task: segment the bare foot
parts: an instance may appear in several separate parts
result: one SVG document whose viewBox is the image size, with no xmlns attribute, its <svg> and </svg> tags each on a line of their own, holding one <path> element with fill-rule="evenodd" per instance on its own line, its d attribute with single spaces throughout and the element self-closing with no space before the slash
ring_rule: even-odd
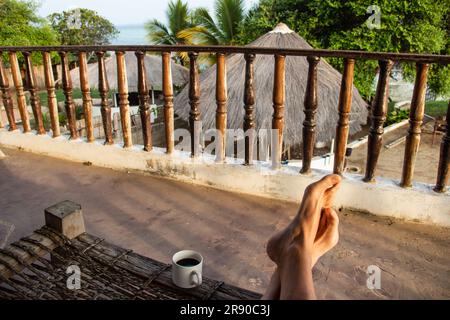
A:
<svg viewBox="0 0 450 320">
<path fill-rule="evenodd" d="M 296 249 L 306 250 L 311 253 L 311 268 L 323 254 L 336 245 L 338 238 L 338 218 L 336 212 L 331 208 L 333 200 L 341 179 L 339 175 L 328 175 L 307 187 L 304 194 L 300 208 L 296 216 L 293 220 L 285 229 L 280 231 L 269 240 L 267 246 L 267 253 L 270 259 L 279 265 L 283 255 L 288 255 L 294 245 Z"/>
</svg>

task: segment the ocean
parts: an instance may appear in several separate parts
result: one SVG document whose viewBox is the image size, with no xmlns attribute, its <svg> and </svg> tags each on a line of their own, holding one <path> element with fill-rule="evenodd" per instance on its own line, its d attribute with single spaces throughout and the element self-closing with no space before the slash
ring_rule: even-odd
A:
<svg viewBox="0 0 450 320">
<path fill-rule="evenodd" d="M 123 25 L 121 26 L 116 26 L 120 33 L 118 34 L 117 38 L 112 40 L 111 43 L 117 45 L 139 45 L 150 44 L 146 37 L 146 31 L 144 25 Z"/>
</svg>

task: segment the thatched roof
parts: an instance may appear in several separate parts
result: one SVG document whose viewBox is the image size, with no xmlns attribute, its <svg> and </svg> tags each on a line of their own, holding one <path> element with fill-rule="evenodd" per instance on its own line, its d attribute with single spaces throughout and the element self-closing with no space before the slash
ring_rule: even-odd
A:
<svg viewBox="0 0 450 320">
<path fill-rule="evenodd" d="M 292 145 L 301 143 L 302 135 L 302 125 L 304 118 L 304 100 L 308 71 L 308 63 L 305 57 L 287 56 L 285 62 L 286 84 L 285 119 L 284 142 Z M 318 65 L 318 110 L 316 115 L 317 125 L 317 141 L 330 141 L 334 136 L 338 118 L 338 102 L 341 80 L 341 74 L 322 59 Z M 270 55 L 257 55 L 254 62 L 255 112 L 257 129 L 263 128 L 270 129 L 273 111 L 272 95 L 273 89 L 274 57 Z M 227 128 L 237 129 L 243 127 L 244 111 L 243 103 L 245 72 L 245 60 L 243 54 L 232 54 L 226 60 L 227 68 L 228 102 Z M 200 107 L 204 129 L 215 128 L 216 101 L 215 100 L 216 66 L 214 65 L 202 73 L 200 77 Z M 287 48 L 313 49 L 308 43 L 284 24 L 280 24 L 272 31 L 259 38 L 247 46 Z M 357 132 L 366 121 L 367 115 L 367 104 L 361 97 L 356 88 L 353 88 L 352 112 L 350 116 L 350 134 Z M 188 119 L 190 110 L 188 94 L 188 86 L 186 86 L 174 100 L 175 112 L 184 119 Z"/>
<path fill-rule="evenodd" d="M 145 63 L 147 74 L 147 79 L 149 87 L 154 89 L 161 90 L 162 86 L 162 58 L 158 55 L 145 55 Z M 125 60 L 128 82 L 129 91 L 137 91 L 137 81 L 138 77 L 137 66 L 137 58 L 134 52 L 125 52 Z M 113 52 L 112 56 L 105 59 L 105 64 L 107 75 L 108 83 L 111 90 L 117 90 L 117 67 L 115 54 Z M 172 62 L 172 81 L 175 86 L 181 87 L 189 81 L 189 70 L 181 65 Z M 98 63 L 88 64 L 88 75 L 91 88 L 98 88 Z M 80 87 L 79 68 L 75 68 L 70 71 L 74 87 Z"/>
</svg>

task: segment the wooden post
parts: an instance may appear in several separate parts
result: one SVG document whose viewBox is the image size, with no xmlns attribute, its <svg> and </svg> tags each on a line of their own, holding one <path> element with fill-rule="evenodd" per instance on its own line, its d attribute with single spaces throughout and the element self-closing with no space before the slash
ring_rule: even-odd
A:
<svg viewBox="0 0 450 320">
<path fill-rule="evenodd" d="M 80 205 L 68 200 L 61 202 L 56 204 L 50 207 L 45 209 L 45 222 L 46 226 L 53 229 L 57 232 L 62 234 L 70 239 L 73 239 L 84 233 L 85 233 L 85 228 L 83 216 L 82 211 Z"/>
<path fill-rule="evenodd" d="M 377 163 L 381 150 L 384 130 L 383 125 L 386 118 L 389 90 L 389 80 L 393 62 L 390 60 L 379 60 L 380 71 L 374 102 L 371 111 L 371 117 L 370 115 L 371 123 L 368 139 L 368 146 L 366 167 L 365 176 L 363 179 L 366 182 L 373 182 Z"/>
<path fill-rule="evenodd" d="M 47 100 L 49 111 L 52 131 L 52 135 L 54 138 L 60 136 L 60 130 L 58 110 L 57 100 L 55 90 L 55 84 L 54 77 L 52 69 L 52 65 L 50 52 L 43 52 L 44 74 L 47 93 Z"/>
<path fill-rule="evenodd" d="M 412 99 L 410 110 L 410 115 L 409 122 L 410 124 L 406 140 L 403 166 L 401 183 L 399 184 L 403 187 L 411 187 L 416 157 L 420 143 L 421 125 L 423 120 L 425 105 L 425 99 L 427 79 L 427 74 L 429 66 L 428 64 L 421 63 L 417 63 L 416 68 L 416 76 Z"/>
<path fill-rule="evenodd" d="M 112 134 L 112 130 L 111 109 L 108 97 L 109 95 L 109 89 L 107 80 L 105 62 L 104 58 L 105 52 L 100 51 L 96 53 L 98 60 L 98 86 L 101 99 L 101 112 L 104 132 L 105 134 L 105 145 L 110 145 L 114 143 Z"/>
<path fill-rule="evenodd" d="M 255 101 L 254 78 L 254 64 L 255 54 L 245 54 L 246 67 L 245 68 L 245 77 L 244 100 L 244 107 L 245 111 L 244 122 L 245 144 L 245 165 L 249 165 L 253 164 L 253 160 L 254 156 L 253 153 L 254 149 L 255 129 L 255 114 L 254 116 L 255 108 L 254 109 Z"/>
<path fill-rule="evenodd" d="M 316 123 L 315 116 L 318 104 L 317 99 L 317 66 L 321 58 L 314 56 L 308 56 L 307 58 L 309 65 L 308 78 L 304 102 L 304 107 L 305 119 L 303 123 L 303 145 L 302 168 L 300 172 L 304 174 L 310 173 L 311 169 L 311 163 L 313 156 L 315 141 L 316 129 L 315 131 Z"/>
<path fill-rule="evenodd" d="M 11 67 L 11 71 L 14 84 L 16 90 L 17 102 L 19 111 L 21 118 L 24 133 L 30 132 L 31 130 L 28 111 L 25 97 L 24 92 L 23 83 L 19 66 L 16 52 L 9 52 L 10 63 Z"/>
<path fill-rule="evenodd" d="M 336 140 L 334 160 L 334 168 L 333 173 L 343 175 L 345 163 L 345 156 L 349 131 L 349 116 L 351 109 L 353 86 L 353 77 L 355 60 L 346 58 L 344 61 L 344 72 L 342 77 L 339 98 L 338 110 L 339 112 L 339 118 L 336 130 Z"/>
<path fill-rule="evenodd" d="M 124 142 L 124 148 L 128 148 L 132 146 L 131 124 L 129 107 L 128 92 L 128 86 L 124 52 L 122 51 L 116 52 L 118 80 L 119 100 L 122 130 Z"/>
<path fill-rule="evenodd" d="M 440 154 L 436 186 L 434 187 L 434 191 L 442 193 L 446 191 L 446 187 L 450 174 L 450 100 L 449 100 L 446 117 L 446 132 L 442 139 L 440 151 Z"/>
<path fill-rule="evenodd" d="M 87 69 L 87 63 L 86 52 L 79 52 L 78 56 L 79 60 L 80 88 L 81 86 L 83 104 L 83 108 L 85 124 L 87 138 L 87 142 L 92 142 L 95 140 L 94 135 L 93 125 L 92 118 L 92 100 L 90 92 L 90 88 Z"/>
<path fill-rule="evenodd" d="M 272 159 L 273 167 L 276 168 L 280 167 L 281 161 L 283 140 L 284 118 L 285 89 L 285 56 L 276 54 L 275 56 L 274 75 L 273 98 L 273 106 L 274 110 L 272 122 L 272 129 L 277 131 L 277 138 L 272 144 Z"/>
<path fill-rule="evenodd" d="M 76 126 L 76 119 L 75 106 L 72 94 L 72 80 L 70 74 L 68 57 L 67 52 L 61 51 L 59 54 L 61 58 L 62 82 L 63 89 L 65 97 L 65 108 L 70 134 L 70 139 L 77 139 L 78 137 Z"/>
<path fill-rule="evenodd" d="M 14 108 L 11 96 L 8 77 L 5 71 L 3 62 L 2 58 L 3 52 L 0 52 L 0 90 L 2 95 L 2 99 L 9 125 L 9 131 L 17 130 L 14 113 Z"/>
<path fill-rule="evenodd" d="M 173 89 L 171 67 L 171 52 L 162 52 L 162 65 L 163 85 L 164 107 L 165 132 L 166 146 L 166 151 L 169 155 L 174 151 L 174 121 L 173 98 Z"/>
<path fill-rule="evenodd" d="M 23 52 L 25 60 L 26 72 L 26 80 L 27 88 L 30 93 L 30 102 L 32 109 L 34 117 L 35 124 L 35 128 L 38 134 L 44 134 L 46 133 L 44 125 L 43 120 L 42 110 L 39 97 L 37 93 L 36 83 L 34 70 L 33 65 L 31 59 L 31 52 Z"/>
<path fill-rule="evenodd" d="M 151 125 L 150 104 L 149 89 L 148 91 L 147 77 L 145 63 L 145 52 L 141 51 L 137 51 L 136 54 L 137 58 L 138 78 L 138 86 L 140 105 L 139 109 L 140 113 L 144 145 L 144 151 L 152 151 L 152 132 Z"/>
<path fill-rule="evenodd" d="M 216 128 L 217 132 L 216 155 L 216 162 L 222 163 L 225 161 L 226 153 L 225 154 L 226 146 L 226 136 L 227 114 L 227 85 L 226 62 L 226 57 L 224 53 L 216 53 L 217 60 L 216 67 L 216 101 L 217 105 L 216 114 Z"/>
<path fill-rule="evenodd" d="M 200 91 L 199 76 L 197 59 L 198 57 L 198 52 L 189 52 L 190 64 L 190 80 L 189 87 L 190 113 L 189 121 L 190 125 L 191 137 L 191 157 L 197 157 L 200 153 L 200 144 L 201 124 L 199 104 L 200 96 Z"/>
</svg>

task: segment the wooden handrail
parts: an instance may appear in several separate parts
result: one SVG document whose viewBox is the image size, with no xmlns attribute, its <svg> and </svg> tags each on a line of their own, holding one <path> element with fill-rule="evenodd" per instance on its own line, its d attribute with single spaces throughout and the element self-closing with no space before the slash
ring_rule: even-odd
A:
<svg viewBox="0 0 450 320">
<path fill-rule="evenodd" d="M 31 51 L 65 51 L 69 52 L 90 51 L 126 51 L 177 52 L 220 53 L 225 53 L 229 54 L 238 53 L 244 54 L 251 53 L 258 55 L 264 54 L 268 55 L 303 56 L 332 57 L 355 59 L 384 60 L 407 61 L 450 64 L 450 55 L 407 53 L 375 52 L 348 50 L 307 49 L 282 48 L 266 47 L 238 46 L 196 46 L 174 45 L 90 45 L 87 46 L 0 46 L 0 52 Z"/>
</svg>

